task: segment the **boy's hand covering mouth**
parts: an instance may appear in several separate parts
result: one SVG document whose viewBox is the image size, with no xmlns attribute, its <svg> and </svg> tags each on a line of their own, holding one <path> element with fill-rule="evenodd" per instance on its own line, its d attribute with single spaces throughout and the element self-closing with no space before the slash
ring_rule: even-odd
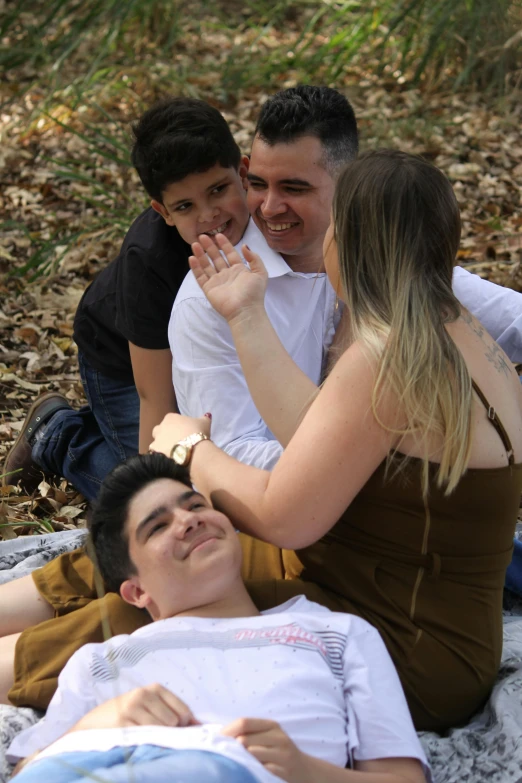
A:
<svg viewBox="0 0 522 783">
<path fill-rule="evenodd" d="M 137 688 L 102 704 L 92 710 L 79 721 L 70 731 L 76 731 L 90 729 L 117 728 L 152 725 L 176 727 L 183 727 L 200 725 L 187 705 L 162 685 L 157 683 Z"/>
<path fill-rule="evenodd" d="M 252 309 L 264 308 L 264 299 L 268 276 L 261 258 L 250 250 L 247 245 L 243 245 L 242 250 L 249 267 L 245 265 L 240 255 L 224 235 L 218 233 L 214 238 L 201 234 L 198 242 L 192 244 L 193 255 L 189 259 L 190 266 L 198 283 L 209 301 L 216 311 L 229 322 Z"/>
</svg>

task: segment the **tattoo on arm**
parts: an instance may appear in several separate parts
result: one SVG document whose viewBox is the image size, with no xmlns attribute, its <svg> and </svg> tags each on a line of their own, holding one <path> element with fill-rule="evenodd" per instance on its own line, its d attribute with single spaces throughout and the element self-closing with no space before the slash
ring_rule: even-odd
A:
<svg viewBox="0 0 522 783">
<path fill-rule="evenodd" d="M 485 349 L 485 357 L 494 367 L 498 371 L 509 377 L 511 369 L 508 363 L 505 359 L 503 351 L 500 347 L 489 335 L 481 324 L 468 312 L 463 308 L 461 311 L 461 316 L 465 322 L 480 339 L 484 345 Z"/>
</svg>

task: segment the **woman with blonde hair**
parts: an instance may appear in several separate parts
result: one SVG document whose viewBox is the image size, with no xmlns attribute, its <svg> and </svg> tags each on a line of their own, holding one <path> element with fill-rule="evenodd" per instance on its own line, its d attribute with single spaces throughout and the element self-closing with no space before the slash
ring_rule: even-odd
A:
<svg viewBox="0 0 522 783">
<path fill-rule="evenodd" d="M 285 450 L 271 473 L 238 463 L 210 442 L 210 418 L 192 419 L 170 413 L 154 432 L 152 448 L 190 466 L 192 480 L 244 533 L 278 548 L 252 545 L 258 576 L 280 577 L 269 587 L 279 600 L 301 593 L 335 610 L 358 614 L 378 628 L 398 669 L 417 729 L 442 730 L 466 720 L 486 699 L 497 675 L 502 645 L 502 592 L 522 487 L 522 392 L 518 378 L 502 350 L 452 294 L 452 273 L 460 238 L 460 212 L 449 181 L 437 168 L 419 157 L 392 151 L 364 154 L 344 170 L 337 184 L 331 224 L 324 243 L 325 266 L 331 282 L 347 309 L 350 340 L 319 391 L 289 357 L 274 332 L 262 303 L 267 278 L 261 259 L 244 247 L 248 268 L 222 235 L 193 245 L 192 269 L 211 304 L 228 322 L 254 403 Z"/>
</svg>

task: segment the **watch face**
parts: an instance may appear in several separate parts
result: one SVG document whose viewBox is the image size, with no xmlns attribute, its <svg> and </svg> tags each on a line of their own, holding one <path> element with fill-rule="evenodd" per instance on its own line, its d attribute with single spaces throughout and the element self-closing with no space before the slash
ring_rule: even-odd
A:
<svg viewBox="0 0 522 783">
<path fill-rule="evenodd" d="M 183 466 L 187 463 L 190 455 L 190 451 L 188 447 L 182 444 L 177 444 L 173 451 L 172 456 L 173 460 L 179 465 Z"/>
</svg>

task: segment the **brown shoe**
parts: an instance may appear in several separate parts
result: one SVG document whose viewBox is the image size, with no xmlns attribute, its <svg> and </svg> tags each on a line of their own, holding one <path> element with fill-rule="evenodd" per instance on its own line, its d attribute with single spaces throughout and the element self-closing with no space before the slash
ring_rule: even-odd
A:
<svg viewBox="0 0 522 783">
<path fill-rule="evenodd" d="M 71 407 L 64 396 L 55 392 L 49 392 L 38 398 L 31 407 L 16 441 L 8 453 L 6 459 L 2 479 L 2 486 L 20 483 L 28 493 L 34 492 L 38 485 L 47 474 L 32 460 L 32 448 L 34 444 L 36 432 L 43 425 L 59 410 Z"/>
</svg>

